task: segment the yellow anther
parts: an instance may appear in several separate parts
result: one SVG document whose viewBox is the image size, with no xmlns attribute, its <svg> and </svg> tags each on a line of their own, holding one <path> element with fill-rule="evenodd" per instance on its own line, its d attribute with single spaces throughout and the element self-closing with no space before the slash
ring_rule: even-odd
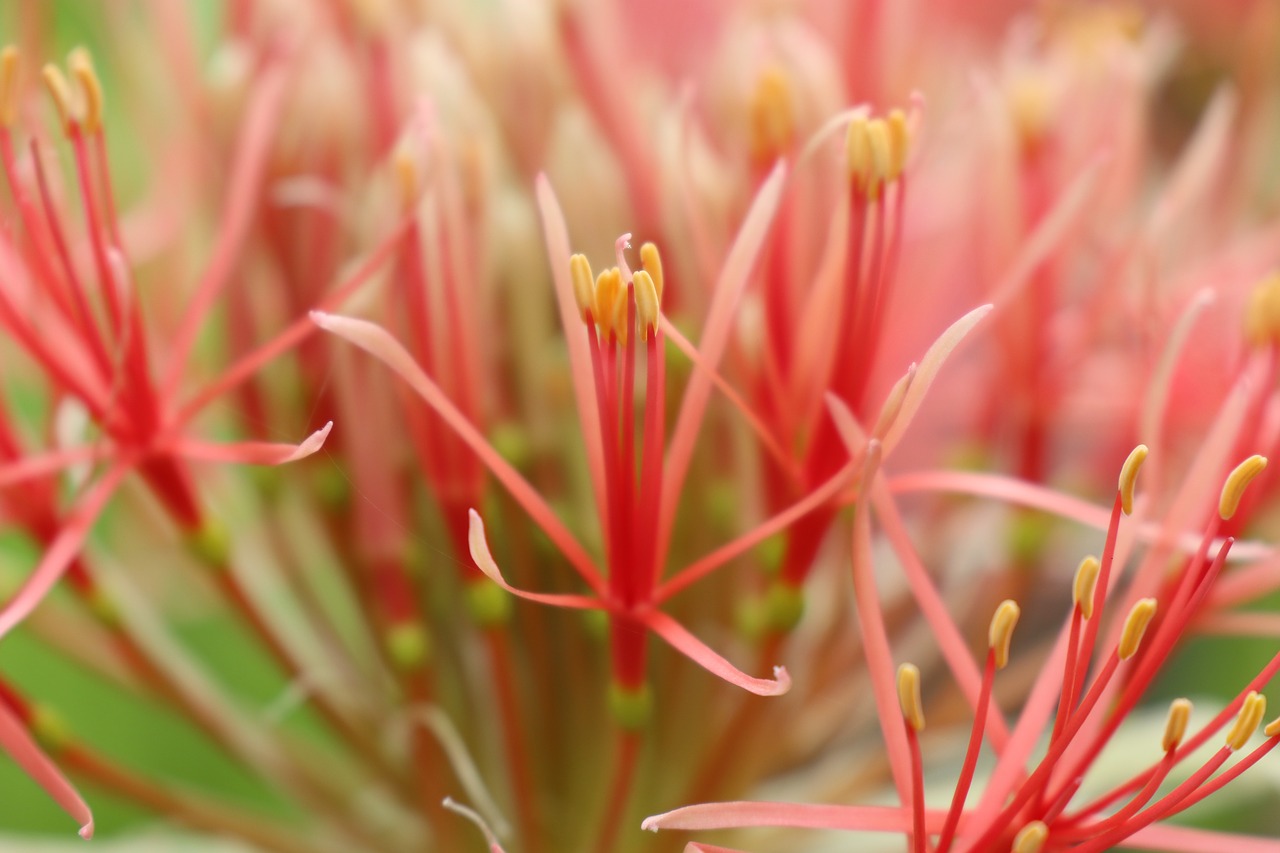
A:
<svg viewBox="0 0 1280 853">
<path fill-rule="evenodd" d="M 583 321 L 587 320 L 588 313 L 594 311 L 594 300 L 595 286 L 589 260 L 583 254 L 573 254 L 570 259 L 570 270 L 574 296 Z"/>
<path fill-rule="evenodd" d="M 1009 109 L 1016 129 L 1023 145 L 1033 146 L 1040 140 L 1049 124 L 1052 108 L 1050 91 L 1043 79 L 1028 75 L 1017 79 L 1008 95 Z"/>
<path fill-rule="evenodd" d="M 1011 853 L 1039 853 L 1042 849 L 1049 836 L 1049 828 L 1044 822 L 1037 820 L 1026 824 L 1016 835 L 1011 848 Z"/>
<path fill-rule="evenodd" d="M 640 257 L 643 269 L 652 277 L 659 303 L 662 301 L 664 289 L 664 279 L 662 262 L 658 248 L 651 242 L 647 242 L 640 247 Z"/>
<path fill-rule="evenodd" d="M 1257 729 L 1265 713 L 1266 707 L 1266 697 L 1252 690 L 1246 697 L 1238 715 L 1233 725 L 1226 735 L 1225 745 L 1233 751 L 1238 751 L 1243 748 L 1249 739 Z M 1267 726 L 1268 731 L 1273 727 Z"/>
<path fill-rule="evenodd" d="M 849 125 L 846 136 L 846 164 L 849 175 L 857 189 L 864 190 L 871 167 L 872 158 L 868 133 L 868 121 L 860 116 L 854 118 Z"/>
<path fill-rule="evenodd" d="M 1244 491 L 1253 479 L 1257 477 L 1267 466 L 1267 459 L 1259 455 L 1254 455 L 1240 463 L 1228 476 L 1222 490 L 1220 499 L 1219 512 L 1222 519 L 1230 519 L 1235 513 L 1243 496 Z"/>
<path fill-rule="evenodd" d="M 794 106 L 791 87 L 785 72 L 777 66 L 772 66 L 764 70 L 757 82 L 750 106 L 751 140 L 753 156 L 759 161 L 773 161 L 791 148 L 795 133 Z"/>
<path fill-rule="evenodd" d="M 95 133 L 100 129 L 103 116 L 103 90 L 95 70 L 88 50 L 82 47 L 78 47 L 69 54 L 68 67 L 73 78 L 79 86 L 81 102 L 83 106 L 83 123 L 84 131 L 89 134 Z"/>
<path fill-rule="evenodd" d="M 1277 718 L 1266 726 L 1263 731 L 1264 735 L 1269 738 L 1280 736 L 1280 718 Z"/>
<path fill-rule="evenodd" d="M 888 115 L 887 119 L 890 147 L 890 180 L 895 180 L 902 174 L 905 169 L 910 143 L 909 130 L 905 114 L 899 109 L 894 109 Z"/>
<path fill-rule="evenodd" d="M 1246 338 L 1250 344 L 1255 346 L 1280 345 L 1280 273 L 1274 273 L 1255 286 L 1246 304 L 1244 320 Z"/>
<path fill-rule="evenodd" d="M 1119 488 L 1122 512 L 1126 515 L 1131 515 L 1133 510 L 1134 489 L 1139 470 L 1149 454 L 1149 450 L 1146 445 L 1139 444 L 1131 452 L 1123 464 L 1119 480 Z"/>
<path fill-rule="evenodd" d="M 1118 647 L 1118 657 L 1122 660 L 1126 660 L 1132 657 L 1137 651 L 1146 630 L 1157 611 L 1157 601 L 1152 598 L 1145 598 L 1138 601 L 1132 608 L 1125 621 Z"/>
<path fill-rule="evenodd" d="M 1187 698 L 1178 698 L 1171 703 L 1162 740 L 1162 748 L 1166 753 L 1175 750 L 1181 743 L 1185 735 L 1193 705 Z"/>
<path fill-rule="evenodd" d="M 594 294 L 594 307 L 593 312 L 602 337 L 607 339 L 610 334 L 614 331 L 615 305 L 618 293 L 622 289 L 621 274 L 617 266 L 603 271 L 597 276 Z"/>
<path fill-rule="evenodd" d="M 636 307 L 636 316 L 642 339 L 647 340 L 650 333 L 656 331 L 660 312 L 660 304 L 656 284 L 650 273 L 645 270 L 633 272 L 633 288 Z"/>
<path fill-rule="evenodd" d="M 42 76 L 51 97 L 58 111 L 64 130 L 70 132 L 71 127 L 80 120 L 81 116 L 80 106 L 74 96 L 65 76 L 57 66 L 52 64 L 46 64 L 42 71 Z"/>
<path fill-rule="evenodd" d="M 1100 569 L 1100 564 L 1097 558 L 1092 556 L 1086 556 L 1080 563 L 1076 573 L 1073 585 L 1073 604 L 1080 609 L 1082 616 L 1086 619 L 1091 619 L 1093 614 L 1095 592 Z"/>
<path fill-rule="evenodd" d="M 989 633 L 989 646 L 994 655 L 994 662 L 997 669 L 1002 669 L 1008 664 L 1012 635 L 1020 616 L 1020 607 L 1012 600 L 1004 600 L 997 608 L 990 624 Z"/>
<path fill-rule="evenodd" d="M 0 127 L 10 127 L 14 122 L 16 116 L 18 75 L 20 56 L 18 49 L 12 45 L 7 45 L 0 52 Z"/>
<path fill-rule="evenodd" d="M 620 286 L 614 299 L 612 329 L 620 344 L 626 345 L 632 330 L 628 315 L 629 303 L 629 294 L 627 286 Z"/>
<path fill-rule="evenodd" d="M 391 155 L 394 174 L 402 210 L 411 210 L 417 205 L 421 191 L 421 171 L 419 167 L 419 159 L 416 155 L 409 137 L 401 138 L 395 145 Z"/>
<path fill-rule="evenodd" d="M 897 674 L 897 687 L 900 703 L 904 718 L 911 727 L 917 732 L 923 730 L 925 723 L 921 695 L 921 678 L 919 669 L 912 664 L 905 663 L 899 666 Z"/>
<path fill-rule="evenodd" d="M 867 137 L 871 161 L 871 171 L 870 180 L 873 192 L 878 191 L 881 186 L 892 178 L 890 173 L 892 161 L 890 134 L 887 123 L 882 119 L 876 119 L 869 122 L 867 126 Z"/>
</svg>

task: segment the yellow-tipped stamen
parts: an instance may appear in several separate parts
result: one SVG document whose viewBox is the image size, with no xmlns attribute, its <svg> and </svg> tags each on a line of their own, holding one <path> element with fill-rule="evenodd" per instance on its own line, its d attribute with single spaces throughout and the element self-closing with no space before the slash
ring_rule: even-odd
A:
<svg viewBox="0 0 1280 853">
<path fill-rule="evenodd" d="M 1166 753 L 1177 749 L 1185 735 L 1193 705 L 1187 698 L 1178 698 L 1171 703 L 1162 740 L 1162 748 Z"/>
<path fill-rule="evenodd" d="M 586 321 L 588 312 L 594 311 L 595 289 L 595 284 L 590 264 L 584 254 L 573 254 L 570 259 L 570 271 L 574 296 L 582 319 Z"/>
<path fill-rule="evenodd" d="M 46 64 L 42 70 L 42 78 L 59 114 L 64 131 L 70 132 L 71 127 L 79 121 L 81 117 L 80 106 L 74 95 L 64 74 L 56 65 Z"/>
<path fill-rule="evenodd" d="M 1095 592 L 1100 570 L 1100 564 L 1097 558 L 1092 556 L 1086 556 L 1080 563 L 1076 573 L 1073 588 L 1073 604 L 1079 608 L 1084 619 L 1091 619 L 1093 614 Z"/>
<path fill-rule="evenodd" d="M 12 126 L 16 117 L 18 72 L 20 59 L 20 53 L 15 45 L 6 45 L 0 52 L 0 128 L 6 128 Z"/>
<path fill-rule="evenodd" d="M 1123 464 L 1119 480 L 1119 488 L 1122 512 L 1126 515 L 1131 515 L 1133 510 L 1134 492 L 1137 475 L 1149 452 L 1148 446 L 1140 444 L 1133 449 Z"/>
<path fill-rule="evenodd" d="M 1224 520 L 1230 519 L 1235 513 L 1243 496 L 1244 491 L 1252 480 L 1258 476 L 1267 466 L 1267 459 L 1259 455 L 1254 455 L 1240 463 L 1229 475 L 1223 487 L 1220 499 L 1219 510 L 1220 517 Z"/>
<path fill-rule="evenodd" d="M 633 275 L 633 284 L 636 307 L 636 316 L 641 332 L 642 339 L 647 340 L 650 333 L 656 332 L 660 311 L 659 299 L 656 285 L 651 275 L 646 270 L 638 270 Z"/>
<path fill-rule="evenodd" d="M 1280 736 L 1280 717 L 1279 717 L 1270 723 L 1264 728 L 1264 735 L 1269 738 Z"/>
<path fill-rule="evenodd" d="M 661 257 L 657 246 L 650 241 L 641 246 L 639 253 L 643 269 L 652 277 L 659 303 L 662 301 L 664 289 L 664 278 Z"/>
<path fill-rule="evenodd" d="M 1280 345 L 1280 273 L 1274 273 L 1255 286 L 1246 304 L 1244 321 L 1246 340 L 1255 346 Z"/>
<path fill-rule="evenodd" d="M 762 161 L 773 160 L 784 154 L 791 147 L 795 134 L 794 103 L 790 84 L 784 71 L 776 66 L 771 66 L 764 71 L 757 82 L 750 106 L 751 137 L 752 153 L 756 159 Z"/>
<path fill-rule="evenodd" d="M 1047 840 L 1049 833 L 1048 827 L 1044 822 L 1037 820 L 1026 824 L 1016 835 L 1011 848 L 1011 853 L 1039 853 Z"/>
<path fill-rule="evenodd" d="M 93 65 L 90 53 L 84 47 L 78 47 L 69 54 L 68 67 L 72 76 L 79 87 L 83 112 L 82 124 L 85 132 L 93 135 L 100 129 L 104 111 L 103 105 L 104 101 L 102 87 Z"/>
<path fill-rule="evenodd" d="M 925 725 L 921 695 L 921 678 L 919 669 L 913 664 L 905 663 L 899 666 L 897 674 L 897 686 L 900 703 L 904 718 L 911 727 L 917 732 L 922 731 Z"/>
<path fill-rule="evenodd" d="M 873 192 L 878 191 L 891 177 L 890 173 L 892 161 L 890 134 L 887 124 L 883 119 L 876 119 L 869 122 L 867 126 L 867 138 L 870 156 L 870 162 L 871 172 L 869 178 Z"/>
<path fill-rule="evenodd" d="M 887 119 L 890 147 L 890 181 L 897 180 L 905 170 L 907 158 L 909 152 L 910 138 L 906 117 L 902 110 L 894 109 L 888 115 Z"/>
<path fill-rule="evenodd" d="M 1266 697 L 1252 690 L 1246 697 L 1239 713 L 1233 725 L 1226 735 L 1225 743 L 1233 752 L 1241 750 L 1259 726 L 1265 713 L 1266 707 Z"/>
<path fill-rule="evenodd" d="M 1020 607 L 1012 600 L 1005 600 L 998 606 L 990 624 L 989 633 L 989 646 L 994 654 L 994 662 L 997 669 L 1002 669 L 1008 664 L 1012 635 L 1020 616 Z"/>
<path fill-rule="evenodd" d="M 407 138 L 403 138 L 396 143 L 392 155 L 392 164 L 402 210 L 408 211 L 417 205 L 421 187 L 421 177 L 418 161 Z"/>
<path fill-rule="evenodd" d="M 618 293 L 622 290 L 621 274 L 617 266 L 603 271 L 597 276 L 594 292 L 594 305 L 593 312 L 602 337 L 606 339 L 614 330 L 615 305 Z"/>
<path fill-rule="evenodd" d="M 850 122 L 846 135 L 846 162 L 848 173 L 856 188 L 860 190 L 865 190 L 868 175 L 870 171 L 872 158 L 867 128 L 869 123 L 865 118 L 856 117 Z"/>
<path fill-rule="evenodd" d="M 1157 601 L 1153 598 L 1145 598 L 1138 601 L 1133 607 L 1128 615 L 1124 624 L 1117 652 L 1118 656 L 1121 660 L 1126 660 L 1132 657 L 1137 651 L 1147 627 L 1157 611 Z"/>
</svg>

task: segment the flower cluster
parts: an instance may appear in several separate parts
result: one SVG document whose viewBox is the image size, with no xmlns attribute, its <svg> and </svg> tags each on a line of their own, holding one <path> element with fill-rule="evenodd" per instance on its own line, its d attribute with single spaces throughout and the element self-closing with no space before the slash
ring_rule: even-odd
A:
<svg viewBox="0 0 1280 853">
<path fill-rule="evenodd" d="M 1278 484 L 1266 461 L 1280 441 L 1276 12 L 1267 0 L 1143 7 L 1115 1 L 912 3 L 504 0 L 473 5 L 396 0 L 226 0 L 211 17 L 203 5 L 141 0 L 100 5 L 30 4 L 0 14 L 15 43 L 0 51 L 0 331 L 5 364 L 0 410 L 0 645 L 76 665 L 69 680 L 0 662 L 0 748 L 91 836 L 99 793 L 98 834 L 132 841 L 141 813 L 181 824 L 166 850 L 218 835 L 266 851 L 691 851 L 847 849 L 849 832 L 920 852 L 1273 849 L 1274 816 L 1223 808 L 1255 796 L 1280 735 L 1265 696 L 1279 667 L 1276 551 L 1266 540 Z M 180 728 L 170 762 L 154 768 L 118 733 Z M 1231 639 L 1217 680 L 1186 662 L 1214 635 Z"/>
</svg>

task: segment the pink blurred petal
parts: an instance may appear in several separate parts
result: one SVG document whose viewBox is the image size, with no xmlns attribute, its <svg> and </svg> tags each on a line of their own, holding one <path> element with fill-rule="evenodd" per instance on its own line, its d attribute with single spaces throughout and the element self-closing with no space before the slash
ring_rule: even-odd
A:
<svg viewBox="0 0 1280 853">
<path fill-rule="evenodd" d="M 103 459 L 111 452 L 108 447 L 79 447 L 39 454 L 25 456 L 15 461 L 0 465 L 0 488 L 10 486 L 43 476 L 54 474 L 74 465 Z"/>
<path fill-rule="evenodd" d="M 774 667 L 775 679 L 765 679 L 749 676 L 736 668 L 724 658 L 696 638 L 673 618 L 659 611 L 650 611 L 637 616 L 641 621 L 674 648 L 711 673 L 734 685 L 760 696 L 775 696 L 784 694 L 791 688 L 791 678 L 783 666 Z"/>
<path fill-rule="evenodd" d="M 185 439 L 179 442 L 175 449 L 177 453 L 187 458 L 201 461 L 224 462 L 260 465 L 282 465 L 303 459 L 319 451 L 323 446 L 333 426 L 333 422 L 329 421 L 320 429 L 314 432 L 298 444 L 263 442 L 248 442 L 228 444 L 219 444 Z"/>
<path fill-rule="evenodd" d="M 0 702 L 0 746 L 23 770 L 27 775 L 39 784 L 62 809 L 81 825 L 79 833 L 85 840 L 93 838 L 94 823 L 91 811 L 77 791 L 52 762 L 41 750 L 22 723 L 4 702 Z"/>
<path fill-rule="evenodd" d="M 909 809 L 884 806 L 823 805 L 775 802 L 739 801 L 691 805 L 646 818 L 641 827 L 649 831 L 670 830 L 694 831 L 754 827 L 775 827 L 880 832 L 906 832 L 910 830 L 912 817 Z M 947 814 L 939 809 L 926 812 L 926 825 L 933 831 L 940 830 Z"/>
</svg>

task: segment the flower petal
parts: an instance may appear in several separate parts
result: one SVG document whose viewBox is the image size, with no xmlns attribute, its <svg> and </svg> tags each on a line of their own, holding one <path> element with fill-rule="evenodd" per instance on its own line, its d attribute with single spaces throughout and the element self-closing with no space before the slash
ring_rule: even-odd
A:
<svg viewBox="0 0 1280 853">
<path fill-rule="evenodd" d="M 31 778 L 39 784 L 62 809 L 80 824 L 79 834 L 86 839 L 92 838 L 94 831 L 94 823 L 91 811 L 77 791 L 52 762 L 41 750 L 20 720 L 4 702 L 0 702 L 0 746 L 23 770 Z"/>
<path fill-rule="evenodd" d="M 521 598 L 548 605 L 576 609 L 600 609 L 604 606 L 599 599 L 582 595 L 538 593 L 521 590 L 512 586 L 506 582 L 488 547 L 483 521 L 475 509 L 469 509 L 469 519 L 468 544 L 473 561 L 482 572 L 506 591 Z"/>
<path fill-rule="evenodd" d="M 258 465 L 280 465 L 298 461 L 314 454 L 322 448 L 333 426 L 333 422 L 329 421 L 320 429 L 314 432 L 298 444 L 291 444 L 267 442 L 246 442 L 227 444 L 218 444 L 196 440 L 184 439 L 176 444 L 175 451 L 186 458 L 203 461 L 240 463 Z"/>
<path fill-rule="evenodd" d="M 699 640 L 673 618 L 659 611 L 648 611 L 637 618 L 678 651 L 713 674 L 730 683 L 760 696 L 775 696 L 785 694 L 791 688 L 791 678 L 783 666 L 774 667 L 774 679 L 757 678 L 745 674 Z"/>
</svg>

